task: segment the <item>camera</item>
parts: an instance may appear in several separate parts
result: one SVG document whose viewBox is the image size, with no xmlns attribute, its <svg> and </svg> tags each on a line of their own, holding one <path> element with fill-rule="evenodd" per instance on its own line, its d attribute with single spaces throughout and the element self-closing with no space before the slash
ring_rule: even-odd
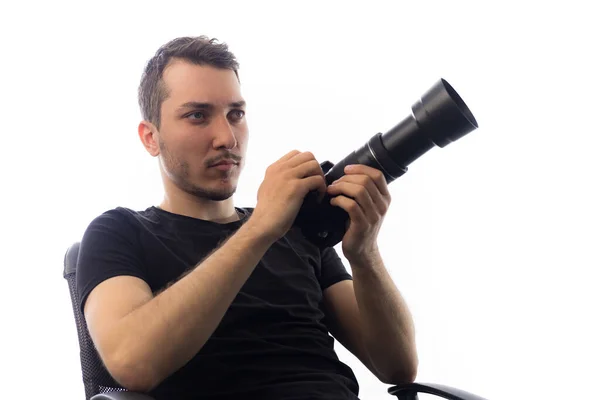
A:
<svg viewBox="0 0 600 400">
<path fill-rule="evenodd" d="M 344 175 L 345 166 L 351 164 L 368 165 L 381 171 L 389 184 L 407 172 L 409 165 L 435 146 L 444 147 L 478 128 L 478 124 L 472 113 L 457 92 L 443 77 L 435 83 L 412 107 L 412 113 L 387 132 L 375 134 L 363 145 L 335 164 L 325 161 L 320 164 L 325 176 L 327 186 Z M 330 205 L 330 196 L 326 194 L 319 202 L 318 192 L 311 192 L 306 196 L 294 222 L 301 230 L 304 236 L 320 248 L 333 247 L 341 241 L 348 227 L 349 216 L 343 209 Z"/>
</svg>

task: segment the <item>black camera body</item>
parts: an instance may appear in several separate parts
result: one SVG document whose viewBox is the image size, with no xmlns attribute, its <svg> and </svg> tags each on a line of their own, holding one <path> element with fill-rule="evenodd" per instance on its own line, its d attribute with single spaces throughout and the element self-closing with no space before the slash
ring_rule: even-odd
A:
<svg viewBox="0 0 600 400">
<path fill-rule="evenodd" d="M 386 133 L 378 133 L 373 136 L 362 146 L 348 155 L 336 164 L 326 161 L 321 164 L 327 185 L 342 177 L 346 165 L 355 164 L 368 165 L 381 171 L 385 177 L 388 184 L 406 173 L 410 164 L 435 146 L 444 147 L 479 127 L 477 121 L 465 103 L 451 85 L 445 79 L 439 79 L 412 107 L 412 113 Z M 320 202 L 316 192 L 311 192 L 306 197 L 293 224 L 300 227 L 304 236 L 320 248 L 333 247 L 341 241 L 348 227 L 349 217 L 344 210 L 330 204 L 330 196 L 326 194 Z"/>
</svg>

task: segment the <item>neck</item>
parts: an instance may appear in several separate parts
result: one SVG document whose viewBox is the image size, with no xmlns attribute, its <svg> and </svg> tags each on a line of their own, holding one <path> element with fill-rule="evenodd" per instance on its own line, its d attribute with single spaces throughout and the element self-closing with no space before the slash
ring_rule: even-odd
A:
<svg viewBox="0 0 600 400">
<path fill-rule="evenodd" d="M 240 217 L 235 209 L 232 197 L 222 201 L 216 201 L 208 199 L 199 198 L 188 193 L 182 192 L 171 193 L 166 191 L 162 202 L 159 207 L 164 210 L 173 213 L 199 219 L 221 223 L 226 223 L 238 220 Z"/>
</svg>

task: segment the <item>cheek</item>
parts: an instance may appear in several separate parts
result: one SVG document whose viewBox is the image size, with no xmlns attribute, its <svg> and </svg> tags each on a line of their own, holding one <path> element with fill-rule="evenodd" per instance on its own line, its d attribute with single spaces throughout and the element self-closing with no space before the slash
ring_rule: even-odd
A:
<svg viewBox="0 0 600 400">
<path fill-rule="evenodd" d="M 198 139 L 198 135 L 191 135 L 187 136 L 180 136 L 176 138 L 172 138 L 169 142 L 163 145 L 162 151 L 164 155 L 177 164 L 186 164 L 192 167 L 197 167 L 201 165 L 206 152 L 206 144 L 199 140 Z"/>
<path fill-rule="evenodd" d="M 196 127 L 188 125 L 181 125 L 173 136 L 174 145 L 178 149 L 178 153 L 184 156 L 189 155 L 202 155 L 206 153 L 207 149 L 209 149 L 211 145 L 210 141 L 206 139 L 206 133 Z"/>
<path fill-rule="evenodd" d="M 244 123 L 244 127 L 237 132 L 236 135 L 236 139 L 240 148 L 243 150 L 245 150 L 247 146 L 249 134 L 247 128 Z"/>
</svg>

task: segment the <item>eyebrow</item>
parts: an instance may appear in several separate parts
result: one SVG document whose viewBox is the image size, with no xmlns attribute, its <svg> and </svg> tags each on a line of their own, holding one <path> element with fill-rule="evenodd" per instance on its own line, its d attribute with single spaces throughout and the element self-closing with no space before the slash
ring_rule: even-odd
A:
<svg viewBox="0 0 600 400">
<path fill-rule="evenodd" d="M 211 103 L 205 103 L 201 102 L 191 101 L 192 102 L 187 102 L 181 105 L 178 109 L 180 111 L 191 109 L 201 109 L 212 110 L 216 107 Z M 246 101 L 236 101 L 238 102 L 233 102 L 229 104 L 229 108 L 241 108 L 246 105 Z"/>
</svg>

